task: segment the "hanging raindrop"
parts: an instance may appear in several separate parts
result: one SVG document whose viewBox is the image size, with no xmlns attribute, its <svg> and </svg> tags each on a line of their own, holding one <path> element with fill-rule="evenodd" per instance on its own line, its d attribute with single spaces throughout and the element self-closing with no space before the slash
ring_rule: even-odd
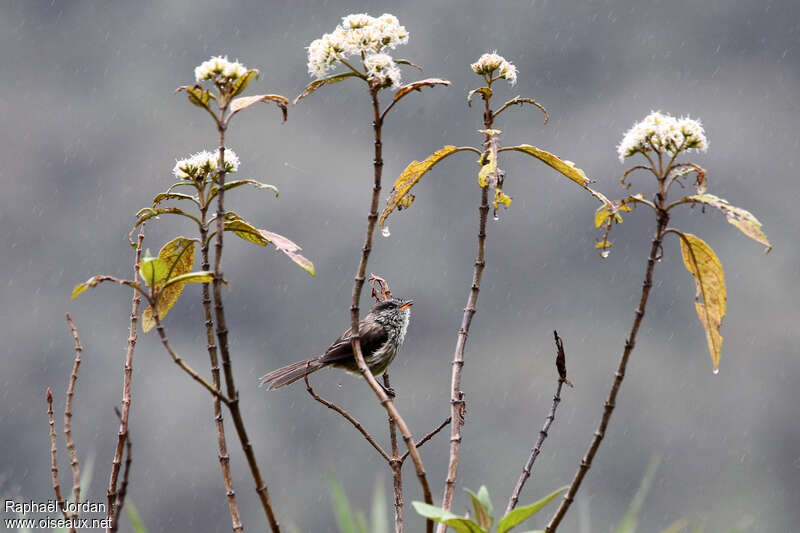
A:
<svg viewBox="0 0 800 533">
<path fill-rule="evenodd" d="M 383 237 L 388 237 L 392 234 L 391 233 L 389 229 L 388 226 L 384 226 L 381 232 Z"/>
<path fill-rule="evenodd" d="M 609 257 L 610 251 L 607 249 L 605 249 L 600 252 L 601 257 L 604 258 L 604 259 Z"/>
<path fill-rule="evenodd" d="M 715 368 L 713 371 L 714 376 L 715 375 L 719 374 L 719 368 Z"/>
<path fill-rule="evenodd" d="M 495 211 L 493 216 L 493 220 L 495 221 L 499 221 L 500 219 L 500 218 L 497 212 Z"/>
</svg>

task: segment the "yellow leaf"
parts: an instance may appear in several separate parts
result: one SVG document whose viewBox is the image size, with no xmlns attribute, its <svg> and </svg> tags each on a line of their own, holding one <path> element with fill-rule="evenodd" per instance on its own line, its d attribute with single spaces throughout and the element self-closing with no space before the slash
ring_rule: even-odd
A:
<svg viewBox="0 0 800 533">
<path fill-rule="evenodd" d="M 224 223 L 224 227 L 226 231 L 231 231 L 242 239 L 261 246 L 265 246 L 270 242 L 264 238 L 257 228 L 240 218 L 235 219 Z"/>
<path fill-rule="evenodd" d="M 186 282 L 180 281 L 166 284 L 171 279 L 191 272 L 193 266 L 195 241 L 182 237 L 177 237 L 163 246 L 159 252 L 158 258 L 168 266 L 168 275 L 161 281 L 156 283 L 154 290 L 157 294 L 157 307 L 159 318 L 162 321 L 169 311 L 175 304 L 179 298 Z M 149 305 L 142 314 L 142 327 L 144 332 L 148 332 L 156 325 L 152 309 Z"/>
<path fill-rule="evenodd" d="M 478 183 L 480 187 L 487 187 L 489 184 L 489 179 L 497 170 L 497 149 L 495 143 L 491 143 L 489 151 L 484 162 L 482 160 L 482 165 L 478 177 Z"/>
<path fill-rule="evenodd" d="M 542 161 L 568 178 L 584 188 L 591 190 L 588 186 L 590 180 L 582 169 L 575 167 L 571 161 L 565 161 L 550 153 L 527 144 L 516 146 L 501 149 L 501 151 L 506 151 L 511 150 L 526 153 Z"/>
<path fill-rule="evenodd" d="M 493 204 L 494 209 L 497 210 L 501 204 L 507 209 L 509 207 L 512 200 L 510 197 L 505 194 L 499 188 L 495 190 L 495 194 Z"/>
<path fill-rule="evenodd" d="M 684 198 L 684 201 L 701 203 L 716 208 L 724 213 L 728 222 L 736 227 L 746 235 L 757 242 L 767 247 L 767 252 L 773 247 L 762 230 L 762 225 L 758 219 L 747 210 L 733 206 L 726 200 L 711 194 L 699 194 Z"/>
<path fill-rule="evenodd" d="M 410 207 L 411 201 L 405 199 L 413 187 L 418 183 L 422 176 L 430 170 L 435 165 L 443 159 L 450 155 L 459 151 L 475 150 L 471 148 L 462 148 L 448 145 L 437 151 L 421 162 L 416 160 L 411 162 L 396 180 L 392 190 L 387 201 L 387 206 L 382 212 L 379 219 L 381 227 L 387 218 L 394 209 L 400 206 L 405 207 Z"/>
<path fill-rule="evenodd" d="M 681 233 L 681 249 L 685 266 L 694 277 L 697 288 L 695 305 L 698 316 L 705 329 L 708 347 L 712 360 L 714 373 L 718 371 L 723 338 L 720 333 L 721 324 L 726 312 L 726 301 L 727 297 L 725 284 L 723 267 L 712 249 L 703 241 L 693 234 Z"/>
</svg>

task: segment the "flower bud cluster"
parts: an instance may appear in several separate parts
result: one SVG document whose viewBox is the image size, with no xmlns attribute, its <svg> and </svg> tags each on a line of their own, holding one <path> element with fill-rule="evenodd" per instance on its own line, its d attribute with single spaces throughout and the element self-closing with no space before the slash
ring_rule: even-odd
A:
<svg viewBox="0 0 800 533">
<path fill-rule="evenodd" d="M 408 42 L 409 35 L 404 26 L 400 25 L 398 19 L 389 13 L 376 18 L 362 13 L 345 16 L 333 32 L 325 34 L 311 43 L 308 48 L 308 69 L 310 74 L 322 78 L 338 61 L 354 55 L 363 56 L 368 78 L 382 85 L 399 86 L 400 71 L 391 57 L 385 53 L 386 48 L 393 49 Z"/>
<path fill-rule="evenodd" d="M 705 152 L 708 148 L 708 142 L 700 121 L 686 117 L 676 118 L 667 114 L 654 111 L 626 132 L 617 149 L 620 161 L 637 153 L 648 153 L 652 151 L 675 154 L 684 150 L 693 149 Z"/>
<path fill-rule="evenodd" d="M 484 75 L 492 77 L 497 70 L 498 72 L 498 77 L 509 81 L 512 85 L 516 84 L 517 78 L 517 67 L 498 54 L 496 52 L 483 54 L 475 63 L 471 64 L 472 71 L 479 75 Z"/>
<path fill-rule="evenodd" d="M 203 179 L 211 173 L 217 170 L 218 156 L 217 152 L 210 152 L 204 150 L 184 159 L 178 160 L 173 169 L 173 173 L 177 179 L 192 180 L 196 180 Z M 239 168 L 240 160 L 234 151 L 226 148 L 224 154 L 225 171 L 228 173 L 236 172 Z"/>
<path fill-rule="evenodd" d="M 195 76 L 197 83 L 206 80 L 210 80 L 218 84 L 228 84 L 236 82 L 247 74 L 248 69 L 238 61 L 232 62 L 228 60 L 227 56 L 215 56 L 201 64 L 195 68 Z"/>
</svg>

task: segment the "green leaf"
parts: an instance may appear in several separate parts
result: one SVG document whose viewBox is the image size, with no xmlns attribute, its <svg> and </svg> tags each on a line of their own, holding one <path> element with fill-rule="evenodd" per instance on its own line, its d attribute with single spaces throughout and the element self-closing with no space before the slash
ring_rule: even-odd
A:
<svg viewBox="0 0 800 533">
<path fill-rule="evenodd" d="M 253 185 L 259 189 L 265 190 L 270 190 L 274 192 L 276 199 L 279 195 L 279 191 L 274 185 L 266 184 L 253 179 L 244 179 L 240 180 L 236 180 L 225 183 L 224 188 L 225 191 L 243 186 L 249 184 Z M 211 189 L 209 201 L 217 195 L 219 188 L 215 184 Z"/>
<path fill-rule="evenodd" d="M 353 512 L 348 499 L 340 482 L 334 475 L 329 475 L 329 482 L 332 499 L 333 508 L 339 533 L 358 533 L 358 531 Z"/>
<path fill-rule="evenodd" d="M 517 146 L 502 148 L 498 151 L 518 151 L 532 156 L 540 160 L 565 176 L 587 190 L 591 190 L 588 186 L 591 181 L 582 169 L 578 168 L 570 161 L 563 160 L 553 154 L 530 145 L 524 144 Z"/>
<path fill-rule="evenodd" d="M 136 507 L 134 503 L 130 497 L 127 498 L 125 510 L 132 530 L 136 533 L 147 533 L 147 530 L 143 523 Z"/>
<path fill-rule="evenodd" d="M 406 197 L 413 196 L 409 194 L 413 187 L 420 181 L 421 177 L 442 160 L 452 154 L 461 151 L 478 151 L 472 148 L 461 148 L 448 145 L 437 151 L 421 162 L 417 161 L 412 161 L 395 181 L 393 188 L 387 200 L 387 206 L 382 212 L 379 219 L 379 224 L 383 226 L 386 219 L 395 208 L 409 207 L 413 199 L 409 201 Z"/>
<path fill-rule="evenodd" d="M 209 106 L 210 100 L 214 98 L 213 94 L 209 91 L 205 89 L 199 84 L 195 84 L 194 86 L 181 86 L 177 88 L 175 92 L 185 91 L 190 102 L 195 105 L 211 111 L 210 104 Z"/>
<path fill-rule="evenodd" d="M 697 288 L 695 300 L 696 310 L 699 318 L 705 329 L 708 347 L 712 360 L 714 373 L 718 372 L 722 343 L 723 339 L 720 333 L 721 324 L 726 312 L 726 290 L 723 267 L 714 252 L 704 241 L 692 234 L 679 232 L 681 239 L 681 249 L 685 265 L 695 279 Z"/>
<path fill-rule="evenodd" d="M 146 285 L 152 286 L 164 280 L 167 276 L 169 272 L 169 266 L 162 260 L 156 257 L 147 257 L 141 261 L 140 268 L 140 273 L 142 278 Z"/>
<path fill-rule="evenodd" d="M 321 87 L 325 85 L 336 83 L 352 77 L 359 77 L 355 72 L 346 72 L 345 73 L 337 74 L 316 80 L 307 85 L 301 94 L 295 98 L 292 105 L 296 105 L 300 100 L 308 96 Z"/>
<path fill-rule="evenodd" d="M 762 229 L 762 225 L 758 219 L 747 210 L 733 206 L 726 200 L 711 194 L 699 194 L 683 198 L 677 205 L 681 203 L 700 203 L 717 209 L 724 213 L 728 222 L 736 227 L 747 236 L 765 246 L 768 253 L 771 250 L 772 246 Z"/>
<path fill-rule="evenodd" d="M 485 486 L 481 486 L 477 494 L 466 488 L 464 488 L 471 498 L 475 515 L 475 518 L 480 527 L 487 530 L 491 529 L 494 520 L 493 513 L 493 506 L 489 496 L 488 490 Z"/>
<path fill-rule="evenodd" d="M 505 533 L 525 520 L 543 508 L 552 500 L 561 493 L 568 489 L 570 486 L 565 486 L 556 490 L 547 496 L 528 506 L 516 508 L 503 517 L 498 524 L 497 533 Z"/>
<path fill-rule="evenodd" d="M 270 94 L 262 94 L 236 98 L 230 103 L 231 116 L 248 107 L 256 103 L 263 102 L 274 102 L 278 106 L 282 113 L 283 121 L 285 122 L 287 118 L 289 99 L 280 95 Z"/>
<path fill-rule="evenodd" d="M 195 241 L 184 237 L 177 237 L 164 245 L 159 252 L 158 258 L 168 266 L 167 274 L 162 281 L 156 281 L 154 288 L 159 319 L 163 320 L 164 318 L 180 297 L 186 281 L 173 279 L 190 273 L 193 265 Z M 152 307 L 148 306 L 142 314 L 142 327 L 144 332 L 148 332 L 156 325 Z"/>
<path fill-rule="evenodd" d="M 247 71 L 245 75 L 241 77 L 234 83 L 230 97 L 238 96 L 242 91 L 243 92 L 252 80 L 256 79 L 259 75 L 259 71 L 255 69 L 252 69 Z"/>
<path fill-rule="evenodd" d="M 440 523 L 446 524 L 458 533 L 486 533 L 486 531 L 473 521 L 466 518 L 456 516 L 452 513 L 441 508 L 418 501 L 413 501 L 412 505 L 417 513 L 424 517 Z"/>
<path fill-rule="evenodd" d="M 638 525 L 638 516 L 651 487 L 660 463 L 660 458 L 654 455 L 651 459 L 643 476 L 639 486 L 632 500 L 628 510 L 617 528 L 616 533 L 635 533 Z"/>
<path fill-rule="evenodd" d="M 413 91 L 420 91 L 424 87 L 433 87 L 439 85 L 450 86 L 451 82 L 447 80 L 436 78 L 430 78 L 410 83 L 399 88 L 397 90 L 394 95 L 393 102 L 399 101 L 409 93 Z"/>
</svg>

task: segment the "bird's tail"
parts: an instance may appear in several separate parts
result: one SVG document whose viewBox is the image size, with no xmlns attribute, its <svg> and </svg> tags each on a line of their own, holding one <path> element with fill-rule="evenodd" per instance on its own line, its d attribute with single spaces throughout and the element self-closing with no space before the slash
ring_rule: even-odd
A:
<svg viewBox="0 0 800 533">
<path fill-rule="evenodd" d="M 296 362 L 270 372 L 260 378 L 260 386 L 266 386 L 267 390 L 273 390 L 290 384 L 322 368 L 324 364 L 320 362 L 318 358 Z"/>
</svg>

